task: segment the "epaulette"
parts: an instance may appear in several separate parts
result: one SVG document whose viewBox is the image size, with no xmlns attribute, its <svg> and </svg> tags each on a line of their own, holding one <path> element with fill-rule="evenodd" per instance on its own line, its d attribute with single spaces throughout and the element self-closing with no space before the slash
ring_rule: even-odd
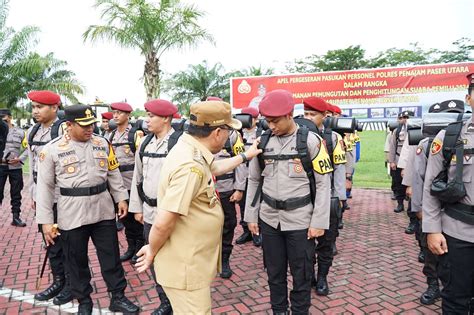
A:
<svg viewBox="0 0 474 315">
<path fill-rule="evenodd" d="M 204 164 L 204 159 L 202 154 L 199 150 L 195 148 L 193 152 L 193 160 L 201 164 Z"/>
</svg>

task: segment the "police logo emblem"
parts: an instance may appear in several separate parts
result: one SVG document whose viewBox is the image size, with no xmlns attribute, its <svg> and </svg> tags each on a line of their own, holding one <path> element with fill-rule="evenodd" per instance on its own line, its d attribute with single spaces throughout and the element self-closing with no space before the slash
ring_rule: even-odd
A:
<svg viewBox="0 0 474 315">
<path fill-rule="evenodd" d="M 39 160 L 42 161 L 45 159 L 46 153 L 43 151 L 41 151 L 39 155 Z"/>
<path fill-rule="evenodd" d="M 106 164 L 104 160 L 100 160 L 99 165 L 101 168 L 105 168 L 105 167 Z"/>
<path fill-rule="evenodd" d="M 294 171 L 297 173 L 301 173 L 303 170 L 303 168 L 301 164 L 295 164 L 294 167 Z"/>
<path fill-rule="evenodd" d="M 442 147 L 442 143 L 439 139 L 435 139 L 432 144 L 431 147 L 431 154 L 433 155 L 438 154 Z"/>
</svg>

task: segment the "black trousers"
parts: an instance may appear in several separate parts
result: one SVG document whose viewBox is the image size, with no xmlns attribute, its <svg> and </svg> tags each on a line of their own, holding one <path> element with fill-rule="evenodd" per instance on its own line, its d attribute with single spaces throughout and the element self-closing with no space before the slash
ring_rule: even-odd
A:
<svg viewBox="0 0 474 315">
<path fill-rule="evenodd" d="M 474 243 L 466 242 L 444 234 L 447 241 L 448 253 L 439 257 L 439 273 L 443 286 L 441 293 L 442 301 L 442 308 L 443 314 L 470 314 L 474 313 L 473 305 L 470 310 L 471 299 L 474 297 Z"/>
<path fill-rule="evenodd" d="M 338 225 L 339 221 L 338 216 L 337 209 L 331 209 L 330 216 L 330 222 L 329 229 L 324 231 L 326 233 L 322 236 L 317 238 L 317 244 L 316 249 L 318 270 L 318 274 L 323 275 L 327 275 L 332 264 L 334 256 L 333 255 L 332 247 L 335 242 L 338 235 Z"/>
<path fill-rule="evenodd" d="M 236 213 L 235 202 L 230 202 L 230 198 L 234 191 L 230 191 L 228 192 L 220 192 L 220 199 L 222 206 L 224 214 L 224 222 L 222 240 L 222 258 L 229 258 L 232 252 L 233 247 L 232 243 L 234 236 L 235 227 L 237 226 L 237 218 Z"/>
<path fill-rule="evenodd" d="M 410 221 L 411 222 L 415 223 L 416 227 L 415 231 L 419 229 L 418 228 L 420 225 L 419 219 L 417 218 L 416 213 L 411 211 L 412 207 L 411 206 L 411 200 L 409 200 L 407 210 L 407 216 L 409 217 Z M 416 238 L 419 239 L 419 237 Z M 405 185 L 404 187 L 406 187 Z"/>
<path fill-rule="evenodd" d="M 150 267 L 150 270 L 155 283 L 155 287 L 158 294 L 165 294 L 165 293 L 161 285 L 157 282 L 154 268 L 154 264 L 153 263 Z M 144 222 L 144 234 L 145 244 L 149 244 L 149 235 L 151 230 L 152 224 L 151 224 Z"/>
<path fill-rule="evenodd" d="M 242 227 L 244 231 L 248 230 L 247 222 L 244 221 L 245 208 L 246 204 L 247 189 L 247 185 L 246 184 L 246 188 L 244 192 L 243 191 L 243 196 L 239 203 L 241 218 L 239 223 Z"/>
<path fill-rule="evenodd" d="M 124 275 L 124 270 L 120 261 L 119 246 L 115 220 L 105 220 L 93 224 L 85 225 L 69 231 L 61 231 L 62 241 L 71 282 L 71 290 L 74 297 L 79 300 L 89 297 L 93 290 L 90 283 L 91 277 L 88 261 L 88 247 L 89 239 L 92 239 L 98 257 L 102 275 L 108 289 L 112 294 L 124 291 L 127 285 Z"/>
<path fill-rule="evenodd" d="M 438 271 L 439 257 L 431 252 L 428 247 L 427 240 L 427 233 L 420 233 L 420 244 L 425 255 L 425 259 L 423 269 L 423 273 L 427 279 L 427 283 L 430 284 L 434 283 L 438 284 Z"/>
<path fill-rule="evenodd" d="M 58 277 L 65 278 L 65 258 L 63 249 L 62 238 L 62 232 L 55 240 L 55 244 L 50 246 L 49 251 L 48 258 L 50 265 L 51 271 L 54 277 Z M 57 223 L 57 205 L 56 202 L 53 206 L 54 223 Z M 44 240 L 45 240 L 41 225 L 39 223 L 38 228 Z"/>
<path fill-rule="evenodd" d="M 122 222 L 125 228 L 125 231 L 126 239 L 131 240 L 140 241 L 143 243 L 145 242 L 144 237 L 143 226 L 140 222 L 136 221 L 134 217 L 134 213 L 128 212 L 125 218 L 121 219 Z M 118 208 L 118 204 L 116 202 L 115 205 L 115 209 L 117 213 Z M 130 191 L 128 191 L 128 192 L 130 196 Z M 129 202 L 127 199 L 127 203 Z"/>
<path fill-rule="evenodd" d="M 311 280 L 313 272 L 313 261 L 315 249 L 314 239 L 307 239 L 307 229 L 301 230 L 281 231 L 280 226 L 276 229 L 261 221 L 262 242 L 264 257 L 266 264 L 270 294 L 271 307 L 274 312 L 283 312 L 288 310 L 288 303 L 287 270 L 289 264 L 291 273 L 293 280 L 293 289 L 290 294 L 291 310 L 293 314 L 308 314 L 311 301 Z"/>
<path fill-rule="evenodd" d="M 21 198 L 22 200 L 21 192 L 24 186 L 23 180 L 22 169 L 11 169 L 11 170 L 4 166 L 0 166 L 0 204 L 2 203 L 4 196 L 4 188 L 8 177 L 9 179 L 10 187 L 11 205 L 11 209 L 12 213 L 21 213 Z"/>
<path fill-rule="evenodd" d="M 396 170 L 391 170 L 390 172 L 392 179 L 392 185 L 394 193 L 395 196 L 397 200 L 404 200 L 406 196 L 406 186 L 402 185 L 402 179 L 401 173 L 402 169 L 397 167 Z"/>
</svg>

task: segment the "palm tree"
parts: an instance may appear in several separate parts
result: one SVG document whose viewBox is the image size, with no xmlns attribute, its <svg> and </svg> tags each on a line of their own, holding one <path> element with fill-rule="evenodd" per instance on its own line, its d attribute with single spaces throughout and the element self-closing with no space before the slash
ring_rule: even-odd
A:
<svg viewBox="0 0 474 315">
<path fill-rule="evenodd" d="M 117 0 L 97 0 L 96 7 L 103 7 L 101 16 L 105 21 L 106 25 L 91 25 L 83 35 L 84 40 L 95 41 L 99 39 L 112 41 L 125 48 L 138 48 L 145 59 L 145 63 L 143 77 L 147 98 L 150 99 L 159 97 L 161 76 L 160 69 L 160 59 L 164 53 L 171 49 L 176 48 L 194 47 L 201 41 L 213 41 L 212 36 L 197 24 L 199 18 L 203 17 L 204 13 L 192 5 L 181 4 L 179 0 L 160 0 L 158 7 L 144 0 L 129 0 L 123 5 Z"/>
<path fill-rule="evenodd" d="M 229 89 L 228 80 L 223 67 L 219 62 L 212 66 L 208 65 L 207 61 L 203 61 L 201 64 L 193 65 L 189 65 L 187 70 L 176 73 L 170 79 L 165 81 L 165 85 L 164 90 L 168 93 L 174 95 L 172 99 L 178 106 L 181 113 L 185 115 L 189 114 L 189 106 L 193 103 L 199 101 L 204 101 L 209 96 L 215 96 L 223 98 L 225 100 L 229 100 Z"/>
</svg>

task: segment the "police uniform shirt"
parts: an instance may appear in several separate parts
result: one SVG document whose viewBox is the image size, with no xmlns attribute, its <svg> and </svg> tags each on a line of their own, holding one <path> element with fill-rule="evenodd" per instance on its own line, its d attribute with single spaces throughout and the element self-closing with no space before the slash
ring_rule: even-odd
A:
<svg viewBox="0 0 474 315">
<path fill-rule="evenodd" d="M 333 165 L 334 170 L 332 176 L 334 176 L 334 186 L 336 194 L 340 200 L 347 200 L 345 183 L 346 177 L 346 161 L 347 163 L 346 153 L 344 149 L 344 142 L 341 136 L 337 133 L 333 131 L 332 134 L 332 141 L 334 146 L 332 159 Z"/>
<path fill-rule="evenodd" d="M 350 140 L 350 137 L 347 133 L 344 138 L 344 142 L 346 150 L 346 162 L 345 166 L 347 175 L 348 174 L 353 174 L 354 170 L 355 162 L 355 148 L 353 144 Z"/>
<path fill-rule="evenodd" d="M 469 242 L 474 243 L 474 231 L 473 226 L 450 217 L 442 211 L 441 202 L 435 197 L 430 194 L 430 190 L 433 180 L 443 169 L 443 163 L 444 159 L 442 151 L 445 130 L 442 130 L 436 137 L 431 145 L 429 158 L 426 173 L 423 194 L 423 219 L 422 224 L 423 232 L 428 233 L 438 233 L 443 232 L 455 238 Z M 454 154 L 448 173 L 449 182 L 454 178 L 456 163 L 463 163 L 463 181 L 467 194 L 460 202 L 467 205 L 474 205 L 474 185 L 473 180 L 474 172 L 473 155 L 465 155 L 462 161 L 456 161 Z M 468 127 L 472 122 L 468 121 L 464 123 L 459 139 L 464 142 L 464 149 L 474 148 L 474 131 L 468 131 Z"/>
<path fill-rule="evenodd" d="M 34 178 L 34 174 L 38 174 L 38 157 L 44 146 L 45 145 L 34 145 L 28 144 L 28 154 L 30 163 L 29 167 L 30 171 L 30 196 L 32 196 L 33 200 L 36 201 L 36 184 L 32 179 Z M 51 136 L 51 132 L 52 126 L 58 119 L 57 117 L 55 120 L 49 127 L 45 128 L 41 125 L 34 136 L 32 140 L 35 142 L 48 142 L 52 140 Z M 62 123 L 58 130 L 58 136 L 62 136 L 66 131 L 66 127 L 65 123 Z M 27 133 L 27 139 L 29 139 L 32 130 L 34 126 L 31 126 Z M 56 198 L 59 194 L 59 190 L 57 187 L 56 192 Z"/>
<path fill-rule="evenodd" d="M 410 150 L 411 147 L 413 147 L 409 145 L 408 137 L 405 137 L 404 142 L 403 140 L 402 146 L 397 164 L 397 168 L 405 169 L 409 160 Z"/>
<path fill-rule="evenodd" d="M 310 228 L 329 229 L 330 197 L 331 186 L 329 174 L 332 170 L 326 148 L 321 138 L 310 132 L 307 139 L 308 151 L 315 167 L 316 194 L 315 201 L 304 206 L 290 211 L 274 209 L 264 202 L 257 201 L 254 207 L 252 204 L 261 175 L 265 177 L 262 192 L 274 199 L 283 200 L 290 198 L 304 197 L 310 195 L 310 187 L 308 177 L 299 159 L 283 160 L 265 160 L 265 169 L 261 170 L 257 158 L 250 160 L 248 187 L 244 220 L 249 223 L 257 223 L 259 217 L 266 223 L 276 229 L 280 225 L 282 231 L 299 230 Z M 293 134 L 284 136 L 271 136 L 265 149 L 264 153 L 272 155 L 287 154 L 297 154 L 296 146 L 297 130 Z"/>
<path fill-rule="evenodd" d="M 131 187 L 129 208 L 129 212 L 136 213 L 143 213 L 143 218 L 146 223 L 153 224 L 155 213 L 157 208 L 153 207 L 142 201 L 138 193 L 137 185 L 139 182 L 143 182 L 143 190 L 146 196 L 153 199 L 156 199 L 161 170 L 165 158 L 155 158 L 143 156 L 143 163 L 139 153 L 141 145 L 141 143 L 137 149 L 135 156 L 135 167 Z M 176 131 L 172 128 L 162 139 L 157 139 L 154 135 L 144 149 L 144 152 L 148 152 L 162 154 L 168 153 L 168 143 L 169 137 Z"/>
<path fill-rule="evenodd" d="M 429 138 L 424 138 L 426 139 L 421 140 L 417 147 L 413 163 L 412 189 L 411 206 L 411 212 L 421 212 L 422 210 L 423 186 L 425 178 L 426 169 L 427 161 L 428 161 L 427 154 L 428 150 Z"/>
<path fill-rule="evenodd" d="M 166 159 L 162 167 L 158 191 L 158 211 L 168 211 L 180 214 L 173 230 L 169 238 L 158 252 L 154 261 L 157 282 L 166 287 L 185 290 L 195 290 L 210 286 L 217 272 L 220 271 L 221 242 L 224 218 L 224 214 L 215 189 L 211 168 L 214 156 L 207 148 L 189 134 L 183 134 Z"/>
<path fill-rule="evenodd" d="M 39 224 L 53 224 L 53 214 L 54 192 L 55 187 L 69 188 L 86 187 L 93 187 L 108 182 L 109 189 L 95 195 L 85 196 L 67 196 L 59 195 L 57 204 L 59 229 L 70 230 L 81 226 L 115 218 L 114 205 L 111 196 L 117 201 L 122 201 L 128 199 L 128 194 L 123 184 L 122 178 L 118 169 L 118 164 L 111 146 L 105 138 L 95 135 L 88 142 L 77 142 L 65 135 L 47 144 L 39 155 L 39 167 L 37 191 L 36 219 Z"/>
<path fill-rule="evenodd" d="M 129 144 L 122 145 L 118 146 L 115 144 L 121 144 L 129 142 L 128 134 L 132 127 L 129 123 L 126 129 L 122 132 L 120 132 L 116 129 L 114 136 L 111 140 L 117 159 L 122 167 L 128 165 L 133 165 L 135 162 L 135 155 L 131 148 Z M 127 190 L 131 190 L 133 175 L 133 170 L 123 171 L 120 172 L 122 176 L 124 184 Z M 136 143 L 132 144 L 135 145 Z M 136 133 L 135 136 L 136 139 Z M 137 141 L 137 139 L 134 140 Z"/>
<path fill-rule="evenodd" d="M 408 186 L 412 186 L 414 167 L 414 163 L 413 163 L 416 153 L 417 149 L 417 145 L 407 145 L 406 148 L 405 152 L 401 152 L 406 156 L 406 161 L 404 164 L 403 168 L 403 172 L 402 185 Z M 405 140 L 405 143 L 408 143 L 408 140 Z M 400 165 L 400 160 L 399 163 Z"/>
<path fill-rule="evenodd" d="M 237 190 L 244 191 L 246 183 L 245 171 L 246 167 L 245 164 L 241 164 L 231 172 L 230 172 L 225 175 L 229 175 L 233 174 L 234 178 L 229 178 L 216 181 L 216 186 L 217 191 L 221 193 L 226 192 Z M 214 155 L 215 160 L 219 160 L 226 159 L 244 152 L 244 145 L 242 139 L 240 135 L 237 131 L 231 131 L 229 136 L 230 140 L 230 143 L 233 155 L 224 148 L 218 153 Z"/>
<path fill-rule="evenodd" d="M 246 151 L 252 144 L 253 144 L 257 137 L 257 128 L 252 128 L 254 129 L 243 129 L 244 146 Z M 242 174 L 246 181 L 249 175 L 248 164 L 249 163 L 243 163 L 242 166 Z"/>
<path fill-rule="evenodd" d="M 26 133 L 24 130 L 18 127 L 14 126 L 15 127 L 9 129 L 6 141 L 4 153 L 3 158 L 11 159 L 16 158 L 20 158 L 20 162 L 24 162 L 28 156 L 26 150 L 25 150 L 27 146 Z M 17 169 L 22 169 L 22 164 L 20 163 L 16 165 L 10 165 L 8 166 L 10 170 Z"/>
<path fill-rule="evenodd" d="M 398 139 L 397 138 L 397 129 L 394 130 L 390 139 L 389 154 L 389 162 L 398 164 L 399 157 L 402 149 L 403 143 L 406 137 L 406 124 L 403 124 L 400 131 Z"/>
</svg>

